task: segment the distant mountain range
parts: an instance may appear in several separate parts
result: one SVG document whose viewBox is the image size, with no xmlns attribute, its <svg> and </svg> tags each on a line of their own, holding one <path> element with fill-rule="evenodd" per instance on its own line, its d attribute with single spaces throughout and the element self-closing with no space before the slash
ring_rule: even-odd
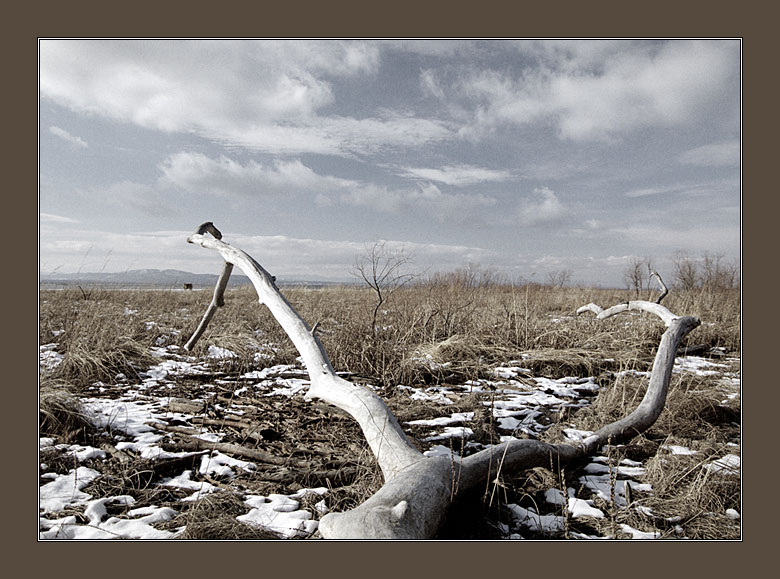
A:
<svg viewBox="0 0 780 579">
<path fill-rule="evenodd" d="M 51 286 L 90 285 L 117 287 L 126 287 L 183 288 L 185 284 L 192 284 L 193 288 L 214 287 L 219 277 L 217 274 L 197 274 L 185 271 L 169 269 L 164 270 L 150 269 L 137 269 L 122 272 L 100 273 L 91 272 L 83 273 L 49 273 L 40 275 L 41 285 Z M 277 283 L 281 285 L 295 285 L 314 286 L 337 285 L 330 281 L 283 280 L 279 279 Z M 250 278 L 233 272 L 229 281 L 229 287 L 251 284 Z"/>
</svg>

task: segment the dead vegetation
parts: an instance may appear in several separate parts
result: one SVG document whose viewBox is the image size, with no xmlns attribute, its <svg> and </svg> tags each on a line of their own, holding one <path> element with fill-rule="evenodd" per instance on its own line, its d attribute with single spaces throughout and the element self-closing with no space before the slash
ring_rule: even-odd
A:
<svg viewBox="0 0 780 579">
<path fill-rule="evenodd" d="M 134 506 L 173 505 L 180 514 L 159 528 L 183 530 L 180 539 L 273 539 L 276 535 L 235 519 L 249 510 L 242 498 L 249 494 L 289 493 L 315 486 L 328 487 L 327 505 L 332 511 L 348 510 L 364 501 L 383 484 L 379 469 L 355 423 L 328 408 L 304 402 L 298 397 L 278 399 L 240 394 L 243 373 L 279 364 L 294 363 L 298 353 L 249 290 L 233 290 L 193 355 L 206 360 L 210 344 L 233 351 L 235 358 L 207 361 L 212 373 L 177 378 L 175 388 L 165 390 L 170 397 L 199 400 L 206 381 L 220 385 L 217 394 L 210 393 L 192 424 L 221 434 L 223 442 L 281 458 L 282 464 L 257 460 L 255 471 L 238 473 L 229 483 L 210 478 L 223 490 L 190 503 L 182 503 L 183 492 L 156 483 L 187 468 L 195 473 L 208 444 L 186 459 L 152 460 L 114 450 L 110 433 L 95 431 L 79 403 L 83 396 L 111 396 L 115 385 L 135 381 L 154 361 L 153 348 L 184 345 L 210 296 L 201 292 L 147 291 L 41 291 L 40 345 L 51 344 L 62 360 L 43 373 L 39 386 L 39 435 L 55 438 L 57 443 L 89 444 L 108 450 L 106 459 L 92 463 L 103 474 L 85 490 L 96 496 L 129 495 L 137 501 Z M 640 400 L 660 330 L 638 315 L 598 323 L 572 313 L 581 303 L 619 301 L 620 291 L 497 285 L 478 289 L 445 285 L 440 282 L 399 288 L 377 312 L 374 333 L 367 323 L 374 311 L 371 294 L 357 287 L 283 290 L 295 307 L 317 330 L 336 368 L 377 389 L 401 423 L 471 410 L 475 443 L 494 444 L 507 432 L 498 430 L 488 394 L 463 394 L 449 407 L 412 399 L 399 385 L 454 385 L 493 379 L 496 366 L 522 366 L 532 376 L 555 378 L 597 376 L 601 388 L 591 405 L 551 415 L 545 437 L 554 440 L 567 425 L 586 430 L 622 417 Z M 653 493 L 635 493 L 626 507 L 595 500 L 608 516 L 604 519 L 571 519 L 562 508 L 544 504 L 544 493 L 551 488 L 582 490 L 581 472 L 538 468 L 509 479 L 499 478 L 475 504 L 454 509 L 439 538 L 502 538 L 511 519 L 505 505 L 515 504 L 561 515 L 567 524 L 556 536 L 529 532 L 525 538 L 558 538 L 592 534 L 625 538 L 621 523 L 667 538 L 728 539 L 740 537 L 739 524 L 725 514 L 728 509 L 741 510 L 740 478 L 713 473 L 706 465 L 726 452 L 739 453 L 740 417 L 739 398 L 727 400 L 717 378 L 683 373 L 674 375 L 666 409 L 652 429 L 625 446 L 612 449 L 611 463 L 626 459 L 643 462 Z M 697 299 L 695 294 L 669 295 L 667 306 L 704 320 L 690 343 L 704 344 L 704 351 L 739 356 L 739 295 L 726 290 Z M 74 458 L 51 447 L 40 452 L 49 472 L 66 472 L 74 467 Z M 166 445 L 171 449 L 183 449 L 192 438 L 171 421 Z M 674 455 L 664 449 L 674 444 L 698 451 L 695 455 Z M 463 440 L 449 441 L 461 455 L 470 453 Z M 241 410 L 240 421 L 230 412 Z"/>
</svg>

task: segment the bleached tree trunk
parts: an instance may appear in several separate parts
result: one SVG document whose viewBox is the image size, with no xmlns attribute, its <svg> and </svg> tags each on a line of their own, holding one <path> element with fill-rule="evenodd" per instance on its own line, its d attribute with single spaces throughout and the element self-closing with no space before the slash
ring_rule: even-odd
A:
<svg viewBox="0 0 780 579">
<path fill-rule="evenodd" d="M 606 426 L 579 444 L 551 444 L 538 441 L 517 439 L 491 447 L 462 459 L 446 457 L 425 457 L 414 447 L 385 403 L 370 389 L 347 381 L 337 376 L 318 337 L 314 334 L 276 287 L 273 277 L 245 252 L 221 241 L 221 235 L 211 223 L 202 225 L 187 241 L 219 252 L 227 264 L 240 267 L 253 283 L 261 303 L 265 304 L 289 336 L 300 353 L 310 377 L 311 383 L 306 399 L 320 399 L 349 413 L 358 423 L 383 473 L 385 483 L 372 497 L 350 511 L 325 514 L 320 521 L 319 528 L 322 537 L 332 539 L 425 539 L 435 537 L 453 501 L 495 479 L 499 473 L 510 474 L 531 468 L 565 464 L 587 457 L 605 444 L 623 441 L 649 428 L 663 409 L 677 345 L 685 335 L 699 325 L 699 320 L 691 317 L 677 317 L 659 304 L 637 301 L 604 310 L 592 303 L 577 311 L 593 311 L 601 319 L 629 310 L 644 310 L 659 316 L 667 326 L 655 359 L 647 392 L 639 407 L 626 418 Z M 210 311 L 224 290 L 219 284 Z M 193 337 L 188 343 L 191 348 L 197 338 Z M 208 321 L 204 315 L 204 328 Z"/>
</svg>

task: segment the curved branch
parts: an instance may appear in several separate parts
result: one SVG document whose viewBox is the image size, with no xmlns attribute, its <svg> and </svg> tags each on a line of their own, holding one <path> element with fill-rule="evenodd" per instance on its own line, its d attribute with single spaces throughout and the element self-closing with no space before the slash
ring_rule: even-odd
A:
<svg viewBox="0 0 780 579">
<path fill-rule="evenodd" d="M 605 310 L 599 306 L 592 303 L 578 308 L 577 315 L 587 311 L 591 311 L 596 314 L 596 319 L 605 319 L 622 312 L 631 311 L 645 311 L 658 316 L 664 322 L 667 327 L 677 317 L 665 307 L 659 304 L 642 300 L 635 300 L 613 306 Z"/>
<path fill-rule="evenodd" d="M 654 361 L 647 391 L 637 408 L 626 417 L 603 427 L 578 445 L 568 444 L 549 444 L 537 441 L 517 439 L 483 450 L 462 460 L 463 474 L 460 482 L 463 487 L 473 486 L 478 481 L 484 481 L 486 471 L 491 478 L 499 472 L 512 473 L 536 467 L 558 464 L 562 465 L 589 456 L 606 444 L 618 444 L 626 441 L 645 431 L 654 424 L 664 407 L 672 372 L 677 346 L 688 333 L 700 325 L 700 319 L 692 317 L 677 317 L 664 307 L 650 302 L 628 302 L 602 311 L 596 316 L 600 320 L 624 311 L 635 310 L 647 311 L 658 315 L 668 326 L 662 337 Z M 596 311 L 602 308 L 589 303 L 578 311 Z"/>
<path fill-rule="evenodd" d="M 306 395 L 307 399 L 318 398 L 347 412 L 359 423 L 369 445 L 377 460 L 386 480 L 391 479 L 410 465 L 425 458 L 407 438 L 400 425 L 381 398 L 367 388 L 347 381 L 337 376 L 318 337 L 314 334 L 276 287 L 273 277 L 245 252 L 218 239 L 196 233 L 188 238 L 188 242 L 218 251 L 226 263 L 237 266 L 248 276 L 256 290 L 261 303 L 265 304 L 288 335 L 300 353 L 310 377 L 311 385 Z"/>
<path fill-rule="evenodd" d="M 589 303 L 589 304 L 582 306 L 575 311 L 578 315 L 587 311 L 590 311 L 597 315 L 603 311 L 603 308 L 593 303 Z"/>
</svg>

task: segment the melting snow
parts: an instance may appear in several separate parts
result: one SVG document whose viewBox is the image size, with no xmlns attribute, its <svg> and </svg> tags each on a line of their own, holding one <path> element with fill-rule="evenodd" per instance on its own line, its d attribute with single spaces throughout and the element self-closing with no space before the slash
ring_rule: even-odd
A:
<svg viewBox="0 0 780 579">
<path fill-rule="evenodd" d="M 257 468 L 252 462 L 238 460 L 218 452 L 167 452 L 158 445 L 167 435 L 152 425 L 173 418 L 188 423 L 191 416 L 169 411 L 167 398 L 144 395 L 150 388 L 182 375 L 209 372 L 205 362 L 179 356 L 177 346 L 152 347 L 152 353 L 161 360 L 142 374 L 142 384 L 127 384 L 127 377 L 122 376 L 123 395 L 113 399 L 99 398 L 84 399 L 84 406 L 96 426 L 108 430 L 119 439 L 117 449 L 130 449 L 145 458 L 168 458 L 202 455 L 196 468 L 159 481 L 159 485 L 193 492 L 181 501 L 193 501 L 218 490 L 216 486 L 196 478 L 202 475 L 225 479 Z M 101 474 L 96 471 L 80 465 L 67 474 L 45 473 L 40 476 L 46 482 L 40 486 L 40 537 L 44 539 L 106 539 L 110 538 L 167 539 L 180 533 L 156 529 L 153 524 L 169 520 L 178 514 L 175 509 L 151 506 L 132 510 L 133 500 L 130 496 L 95 498 L 83 490 Z M 412 399 L 449 405 L 465 393 L 489 393 L 492 400 L 483 402 L 495 418 L 499 429 L 536 436 L 550 426 L 543 418 L 564 408 L 586 406 L 599 388 L 593 378 L 530 378 L 530 371 L 512 362 L 494 369 L 495 381 L 470 381 L 463 385 L 420 388 L 399 385 Z M 626 506 L 626 487 L 634 491 L 651 492 L 651 487 L 631 479 L 646 472 L 641 463 L 625 460 L 610 468 L 607 457 L 595 457 L 578 480 L 589 499 L 576 498 L 574 489 L 567 489 L 568 496 L 554 488 L 544 493 L 547 502 L 567 510 L 568 516 L 604 518 L 604 512 L 594 506 L 594 498 Z M 301 508 L 301 501 L 307 494 L 327 495 L 328 489 L 304 489 L 292 495 L 250 495 L 244 498 L 249 512 L 236 518 L 247 524 L 260 525 L 288 538 L 309 536 L 318 529 L 313 514 L 328 512 L 324 499 L 308 509 Z M 306 371 L 291 365 L 279 365 L 241 374 L 240 379 L 258 381 L 247 387 L 261 390 L 265 396 L 297 396 L 305 393 L 309 386 Z M 474 419 L 475 412 L 458 412 L 439 418 L 406 422 L 410 426 L 432 428 L 432 434 L 420 440 L 431 444 L 424 455 L 460 458 L 452 448 L 435 442 L 473 437 L 474 431 L 465 425 Z M 559 533 L 565 529 L 565 519 L 557 514 L 544 514 L 509 503 L 513 523 L 505 528 L 508 538 L 522 539 L 517 531 L 524 529 L 546 533 Z M 40 438 L 40 448 L 55 448 L 72 455 L 78 463 L 106 457 L 103 450 L 81 445 L 56 445 L 56 440 Z M 724 374 L 725 365 L 694 357 L 677 358 L 674 371 Z M 707 465 L 714 472 L 726 474 L 739 473 L 740 457 L 732 453 Z M 40 346 L 40 368 L 53 368 L 63 360 L 54 343 Z M 207 357 L 217 360 L 235 357 L 234 351 L 210 345 Z M 647 533 L 623 524 L 621 530 L 637 539 L 658 539 L 659 533 Z M 564 428 L 566 438 L 579 442 L 594 433 L 573 428 Z M 673 454 L 692 454 L 696 451 L 678 445 L 664 445 L 663 449 Z M 84 506 L 82 519 L 72 515 L 56 517 L 63 509 Z M 126 506 L 124 514 L 109 517 L 107 506 Z M 739 379 L 726 377 L 723 385 L 739 387 Z M 204 439 L 219 440 L 219 433 L 203 433 Z M 468 442 L 465 447 L 485 448 L 480 443 Z M 575 533 L 571 536 L 591 539 L 600 538 Z M 736 511 L 726 513 L 735 520 L 740 516 Z M 511 440 L 513 436 L 500 436 L 500 441 Z M 646 376 L 646 372 L 622 372 Z M 515 379 L 523 375 L 523 384 Z"/>
</svg>

